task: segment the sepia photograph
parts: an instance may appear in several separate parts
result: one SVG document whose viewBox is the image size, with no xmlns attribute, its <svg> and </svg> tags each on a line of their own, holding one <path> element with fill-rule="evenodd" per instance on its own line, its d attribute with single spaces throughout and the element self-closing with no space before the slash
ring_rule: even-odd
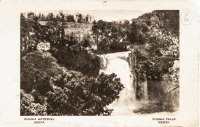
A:
<svg viewBox="0 0 200 127">
<path fill-rule="evenodd" d="M 0 127 L 116 127 L 199 127 L 199 111 L 200 101 L 199 93 L 200 89 L 199 84 L 199 71 L 200 66 L 199 62 L 200 34 L 200 8 L 198 0 L 174 0 L 176 1 L 165 0 L 63 0 L 0 0 L 0 52 L 1 56 L 0 69 Z"/>
<path fill-rule="evenodd" d="M 179 10 L 57 10 L 39 11 L 24 11 L 20 13 L 20 115 L 23 116 L 128 116 L 146 114 L 152 114 L 164 112 L 171 113 L 175 112 L 179 110 L 179 79 L 179 58 L 180 54 L 179 49 L 179 34 L 180 14 Z"/>
</svg>

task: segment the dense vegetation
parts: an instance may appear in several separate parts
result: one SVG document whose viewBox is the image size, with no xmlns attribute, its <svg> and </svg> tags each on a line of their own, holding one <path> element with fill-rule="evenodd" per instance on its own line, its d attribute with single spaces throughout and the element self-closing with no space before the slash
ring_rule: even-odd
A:
<svg viewBox="0 0 200 127">
<path fill-rule="evenodd" d="M 38 22 L 29 20 L 21 20 L 21 55 L 23 56 L 30 52 L 35 51 L 41 43 L 49 43 L 51 48 L 47 51 L 49 52 L 55 57 L 60 65 L 64 66 L 69 69 L 73 70 L 80 71 L 84 74 L 97 76 L 99 72 L 100 65 L 99 64 L 99 58 L 94 54 L 89 54 L 87 50 L 86 49 L 87 47 L 91 47 L 89 37 L 84 37 L 83 40 L 79 41 L 77 37 L 74 34 L 64 35 L 64 29 L 61 23 L 59 22 L 54 22 L 50 21 L 44 26 L 40 25 Z"/>
<path fill-rule="evenodd" d="M 168 11 L 163 11 L 159 10 L 144 14 L 137 18 L 130 21 L 126 20 L 122 22 L 109 22 L 100 20 L 98 21 L 93 20 L 92 33 L 85 36 L 80 41 L 74 33 L 64 33 L 64 25 L 66 22 L 91 23 L 90 15 L 85 16 L 78 14 L 75 16 L 61 13 L 55 16 L 51 12 L 45 17 L 42 13 L 37 16 L 32 13 L 28 13 L 28 19 L 21 15 L 21 90 L 21 115 L 108 115 L 113 111 L 105 107 L 119 97 L 119 92 L 124 88 L 115 74 L 109 75 L 99 74 L 100 62 L 96 54 L 109 53 L 126 51 L 130 50 L 135 58 L 136 55 L 137 66 L 133 68 L 137 76 L 137 88 L 136 95 L 137 99 L 143 98 L 141 82 L 148 81 L 149 100 L 155 101 L 155 103 L 148 106 L 157 109 L 156 111 L 174 111 L 177 106 L 178 93 L 177 90 L 178 87 L 179 69 L 174 67 L 174 63 L 179 60 L 179 11 L 174 10 Z M 50 44 L 49 48 L 44 48 L 40 51 L 37 51 L 40 44 Z M 145 107 L 134 112 L 148 112 Z M 46 25 L 40 25 L 37 21 L 47 21 Z M 91 48 L 95 43 L 97 50 Z"/>
<path fill-rule="evenodd" d="M 101 74 L 96 77 L 89 77 L 84 75 L 79 72 L 69 70 L 64 67 L 59 66 L 56 59 L 47 52 L 35 51 L 29 53 L 21 59 L 21 65 L 21 115 L 83 115 L 109 115 L 112 110 L 105 107 L 119 97 L 119 92 L 123 89 L 123 85 L 120 82 L 119 78 L 116 78 L 116 75 L 114 74 L 109 75 Z"/>
<path fill-rule="evenodd" d="M 143 15 L 136 19 L 134 19 L 131 25 L 129 33 L 130 38 L 129 39 L 133 42 L 134 42 L 133 50 L 137 56 L 137 68 L 138 78 L 143 81 L 145 76 L 149 81 L 158 81 L 162 80 L 163 76 L 167 74 L 170 74 L 170 68 L 172 68 L 175 60 L 179 60 L 179 30 L 178 32 L 179 26 L 179 11 L 155 11 L 152 13 L 150 13 Z M 159 93 L 160 89 L 157 89 L 159 90 L 155 93 Z M 177 74 L 179 73 L 172 73 L 175 74 L 178 78 Z M 178 79 L 174 79 L 175 82 Z M 152 92 L 154 91 L 149 91 Z"/>
<path fill-rule="evenodd" d="M 100 20 L 98 22 L 94 21 L 93 24 L 92 30 L 94 39 L 96 44 L 98 48 L 97 52 L 100 53 L 108 53 L 117 52 L 126 51 L 128 50 L 127 47 L 129 44 L 129 43 L 127 40 L 127 29 L 129 25 L 129 21 L 125 21 L 124 23 L 110 22 L 108 22 Z"/>
<path fill-rule="evenodd" d="M 104 53 L 117 52 L 131 50 L 134 58 L 136 55 L 136 66 L 137 67 L 133 66 L 133 70 L 135 70 L 137 77 L 136 95 L 137 99 L 142 99 L 144 94 L 143 93 L 143 89 L 142 82 L 147 81 L 148 85 L 149 99 L 159 101 L 161 107 L 166 107 L 172 104 L 172 100 L 168 99 L 168 103 L 163 104 L 165 99 L 169 97 L 170 93 L 168 91 L 177 89 L 179 85 L 178 84 L 178 80 L 179 68 L 174 68 L 174 62 L 179 60 L 179 10 L 166 11 L 158 10 L 151 13 L 147 13 L 138 17 L 139 18 L 132 19 L 131 24 L 129 21 L 119 22 L 106 22 L 101 20 L 93 23 L 92 29 L 95 42 L 98 46 L 97 53 Z M 173 106 L 168 108 L 173 110 Z M 174 102 L 177 100 L 173 100 Z"/>
<path fill-rule="evenodd" d="M 42 26 L 37 21 L 22 18 L 21 21 L 21 96 L 20 105 L 21 111 L 21 115 L 109 115 L 113 110 L 105 107 L 118 98 L 119 92 L 124 88 L 115 74 L 108 75 L 102 74 L 99 75 L 99 58 L 95 54 L 91 54 L 84 48 L 88 47 L 80 44 L 74 35 L 64 36 L 62 25 L 60 27 L 59 22 L 49 21 L 46 26 Z M 40 47 L 40 51 L 37 51 L 42 43 L 46 44 L 50 43 L 50 47 Z"/>
<path fill-rule="evenodd" d="M 178 103 L 178 93 L 177 89 L 179 86 L 178 79 L 179 81 L 179 67 L 176 66 L 178 60 L 179 62 L 179 11 L 153 11 L 152 13 L 148 13 L 141 16 L 136 19 L 133 19 L 130 28 L 128 35 L 130 40 L 133 44 L 132 47 L 132 51 L 137 57 L 137 64 L 136 71 L 138 82 L 143 82 L 141 81 L 147 80 L 148 86 L 149 99 L 156 101 L 156 108 L 160 111 L 173 111 L 177 109 Z M 142 91 L 142 86 L 138 85 L 138 91 Z M 148 109 L 147 107 L 152 107 L 148 105 L 148 106 L 144 109 Z"/>
<path fill-rule="evenodd" d="M 83 15 L 79 13 L 75 14 L 76 15 L 66 14 L 61 11 L 60 10 L 59 14 L 56 14 L 56 15 L 52 13 L 49 13 L 46 15 L 39 13 L 41 14 L 36 15 L 32 12 L 29 12 L 27 15 L 27 17 L 32 16 L 32 18 L 36 21 L 52 21 L 56 22 L 57 21 L 66 22 L 70 22 L 85 23 L 90 23 L 92 21 L 92 17 L 89 15 Z M 22 13 L 21 14 L 21 19 L 26 19 L 26 15 Z"/>
</svg>

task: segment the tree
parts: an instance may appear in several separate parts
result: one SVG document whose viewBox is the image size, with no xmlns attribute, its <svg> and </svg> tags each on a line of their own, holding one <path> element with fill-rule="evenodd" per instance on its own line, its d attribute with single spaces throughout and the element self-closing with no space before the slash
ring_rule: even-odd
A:
<svg viewBox="0 0 200 127">
<path fill-rule="evenodd" d="M 41 19 L 39 20 L 44 21 L 46 20 L 46 16 L 45 18 L 44 14 L 41 14 Z"/>
<path fill-rule="evenodd" d="M 86 15 L 85 20 L 86 23 L 90 22 L 89 19 L 90 21 L 90 16 L 88 15 Z"/>
<path fill-rule="evenodd" d="M 48 83 L 52 76 L 53 77 L 59 74 L 61 74 L 62 71 L 56 63 L 57 60 L 53 57 L 47 52 L 44 53 L 40 51 L 37 51 L 29 53 L 21 59 L 21 87 L 26 93 L 30 93 L 34 90 L 36 89 L 37 90 L 42 94 L 44 95 L 48 90 L 52 90 L 52 86 Z"/>
<path fill-rule="evenodd" d="M 43 36 L 45 36 L 45 34 L 43 32 L 42 26 L 36 21 L 25 20 L 21 20 L 20 25 L 20 31 L 21 37 L 20 35 L 21 46 L 20 44 L 21 48 L 21 55 L 23 56 L 28 53 L 36 50 L 37 48 L 37 44 L 42 41 L 43 41 Z"/>
<path fill-rule="evenodd" d="M 24 20 L 25 18 L 25 17 L 23 13 L 21 13 L 20 16 L 20 20 Z"/>
<path fill-rule="evenodd" d="M 49 13 L 47 16 L 47 19 L 51 21 L 52 21 L 54 17 L 53 13 Z"/>
<path fill-rule="evenodd" d="M 69 69 L 79 71 L 86 75 L 91 76 L 97 76 L 99 73 L 100 65 L 100 61 L 99 57 L 94 54 L 91 54 L 86 51 L 88 50 L 82 49 L 81 51 L 81 46 L 76 44 L 70 47 L 65 47 L 54 53 L 54 55 L 57 59 L 59 64 L 63 65 L 64 66 Z"/>
<path fill-rule="evenodd" d="M 90 47 L 91 47 L 93 43 L 92 40 L 91 35 L 87 34 L 86 33 L 83 37 L 83 38 L 80 43 L 81 43 L 81 46 L 85 48 Z"/>
<path fill-rule="evenodd" d="M 30 94 L 25 93 L 23 90 L 20 90 L 20 115 L 25 116 L 46 116 L 47 114 L 46 110 L 47 111 L 46 107 L 47 108 L 46 104 L 42 105 L 38 103 L 35 103 L 34 101 L 34 97 Z"/>
<path fill-rule="evenodd" d="M 27 15 L 28 19 L 33 20 L 34 20 L 34 18 L 35 14 L 32 12 L 31 12 L 27 13 Z"/>
<path fill-rule="evenodd" d="M 163 22 L 163 27 L 164 29 L 172 34 L 177 35 L 175 36 L 179 36 L 179 10 L 163 11 L 165 10 L 155 10 L 157 11 L 153 11 L 159 19 L 159 20 Z"/>
<path fill-rule="evenodd" d="M 92 28 L 93 35 L 95 42 L 97 45 L 98 54 L 99 53 L 105 53 L 114 52 L 127 51 L 126 46 L 125 48 L 126 43 L 124 43 L 121 41 L 125 39 L 125 33 L 124 33 L 121 25 L 115 22 L 107 22 L 100 20 L 98 22 L 94 22 Z"/>
<path fill-rule="evenodd" d="M 163 77 L 167 75 L 171 75 L 170 72 L 170 68 L 174 66 L 174 61 L 179 60 L 179 30 L 178 32 L 179 24 L 179 11 L 153 11 L 152 13 L 148 13 L 141 16 L 136 19 L 133 19 L 128 31 L 128 38 L 132 45 L 132 51 L 136 56 L 137 60 L 136 73 L 138 80 L 142 82 L 147 79 L 149 95 L 149 99 L 153 99 L 159 101 L 160 105 L 164 105 L 162 100 L 167 98 L 166 91 L 166 85 L 172 85 L 168 84 L 162 85 L 161 81 L 163 81 Z"/>
<path fill-rule="evenodd" d="M 81 76 L 77 73 L 67 73 L 65 79 L 65 84 L 63 88 L 57 87 L 54 92 L 48 92 L 47 97 L 47 102 L 49 105 L 48 109 L 48 113 L 52 114 L 53 115 L 110 115 L 113 109 L 109 109 L 105 107 L 115 100 L 115 99 L 119 97 L 119 92 L 123 89 L 123 85 L 120 82 L 118 78 L 114 74 L 107 76 L 104 74 L 99 75 L 97 78 L 90 77 L 83 77 Z M 82 77 L 83 78 L 78 78 L 78 77 Z"/>
<path fill-rule="evenodd" d="M 75 115 L 110 115 L 113 109 L 108 109 L 106 106 L 113 102 L 115 99 L 119 98 L 119 92 L 123 89 L 123 85 L 120 83 L 120 79 L 116 78 L 115 74 L 108 75 L 102 74 L 96 77 L 92 77 L 85 76 L 79 72 L 67 70 L 66 68 L 60 66 L 56 63 L 56 59 L 52 57 L 50 53 L 46 52 L 35 51 L 28 54 L 22 58 L 21 69 L 21 103 L 21 115 Z"/>
<path fill-rule="evenodd" d="M 77 21 L 78 23 L 82 23 L 83 22 L 83 18 L 82 14 L 77 14 L 76 17 L 77 17 Z"/>
<path fill-rule="evenodd" d="M 72 15 L 68 15 L 66 16 L 67 22 L 75 22 L 74 16 Z"/>
<path fill-rule="evenodd" d="M 64 21 L 65 17 L 66 16 L 62 13 L 64 12 L 60 12 L 59 14 L 61 18 L 61 21 Z"/>
<path fill-rule="evenodd" d="M 179 58 L 179 42 L 178 33 L 174 34 L 173 34 L 168 31 L 169 27 L 168 25 L 165 25 L 163 19 L 159 19 L 158 15 L 159 11 L 156 11 L 156 12 L 145 14 L 136 19 L 133 20 L 130 28 L 129 39 L 133 44 L 137 45 L 136 47 L 135 45 L 135 50 L 140 56 L 145 58 L 148 64 L 148 78 L 159 79 L 163 76 L 162 75 L 168 72 L 168 68 L 173 66 L 173 61 Z M 172 13 L 177 13 L 177 11 L 171 12 Z M 176 23 L 176 27 L 178 27 L 178 23 Z M 178 17 L 177 16 L 174 20 L 178 19 Z"/>
<path fill-rule="evenodd" d="M 123 86 L 118 78 L 114 74 L 108 75 L 103 74 L 99 75 L 100 62 L 97 55 L 88 53 L 83 47 L 88 46 L 89 41 L 89 37 L 86 36 L 83 43 L 78 42 L 78 41 L 74 35 L 64 38 L 63 27 L 56 22 L 51 22 L 53 15 L 50 13 L 47 17 L 48 22 L 47 22 L 46 26 L 41 26 L 38 22 L 30 21 L 23 21 L 21 24 L 21 54 L 21 80 L 20 87 L 22 91 L 21 94 L 21 115 L 109 115 L 112 111 L 112 109 L 108 109 L 106 106 L 118 98 L 119 93 L 123 88 Z M 39 42 L 50 43 L 51 46 L 49 52 L 43 51 L 37 51 L 37 46 Z M 60 65 L 64 66 L 66 67 L 61 67 Z"/>
</svg>

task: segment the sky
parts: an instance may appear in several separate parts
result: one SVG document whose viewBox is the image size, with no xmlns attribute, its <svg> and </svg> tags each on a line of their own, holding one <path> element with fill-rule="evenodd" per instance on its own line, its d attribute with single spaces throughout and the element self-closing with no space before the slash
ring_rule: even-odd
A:
<svg viewBox="0 0 200 127">
<path fill-rule="evenodd" d="M 85 15 L 87 15 L 87 14 L 91 16 L 94 20 L 101 20 L 99 19 L 106 21 L 117 21 L 127 19 L 125 20 L 130 20 L 134 18 L 136 18 L 141 15 L 145 13 L 151 12 L 154 10 L 62 10 L 63 13 L 67 15 L 70 14 L 74 15 L 78 13 Z M 51 13 L 57 14 L 61 11 L 31 11 L 34 12 L 36 14 L 43 13 L 41 14 L 48 15 L 46 14 L 53 12 Z"/>
</svg>

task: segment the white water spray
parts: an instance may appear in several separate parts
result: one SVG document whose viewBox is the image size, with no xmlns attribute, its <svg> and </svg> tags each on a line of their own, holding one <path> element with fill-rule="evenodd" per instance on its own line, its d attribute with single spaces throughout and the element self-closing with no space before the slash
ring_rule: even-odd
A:
<svg viewBox="0 0 200 127">
<path fill-rule="evenodd" d="M 120 77 L 121 82 L 124 86 L 125 88 L 120 92 L 119 99 L 118 99 L 107 107 L 114 109 L 112 115 L 128 115 L 133 113 L 134 105 L 134 104 L 136 101 L 135 96 L 135 92 L 133 80 L 133 74 L 131 73 L 131 69 L 129 63 L 129 53 L 131 52 L 119 52 L 117 53 L 112 53 L 108 54 L 100 55 L 101 61 L 101 68 L 100 73 L 103 72 L 106 74 L 116 73 L 114 74 L 116 74 L 119 79 Z"/>
</svg>

